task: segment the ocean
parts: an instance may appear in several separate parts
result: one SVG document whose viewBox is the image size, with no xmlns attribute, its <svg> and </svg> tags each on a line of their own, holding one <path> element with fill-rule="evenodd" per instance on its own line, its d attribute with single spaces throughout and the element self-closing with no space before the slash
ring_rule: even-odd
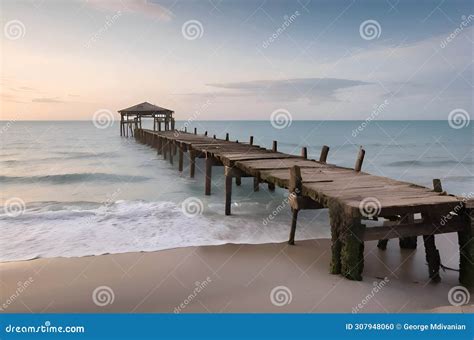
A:
<svg viewBox="0 0 474 340">
<path fill-rule="evenodd" d="M 233 186 L 233 216 L 224 216 L 223 168 L 213 167 L 213 195 L 204 196 L 204 160 L 198 160 L 195 179 L 190 179 L 185 157 L 185 171 L 179 176 L 176 163 L 172 166 L 149 147 L 138 143 L 132 138 L 119 137 L 118 121 L 104 127 L 89 121 L 53 122 L 2 121 L 0 125 L 0 177 L 2 210 L 0 214 L 0 261 L 26 260 L 41 257 L 67 257 L 138 251 L 152 251 L 177 247 L 231 243 L 257 243 L 280 242 L 287 240 L 290 226 L 290 212 L 286 202 L 287 192 L 281 189 L 271 192 L 262 184 L 260 192 L 252 192 L 252 178 L 243 178 L 241 187 Z M 301 146 L 308 146 L 308 157 L 318 159 L 323 144 L 331 146 L 327 162 L 353 168 L 360 145 L 367 151 L 362 171 L 431 187 L 433 178 L 441 178 L 444 190 L 454 194 L 468 196 L 474 191 L 473 124 L 460 128 L 441 121 L 294 121 L 288 126 L 274 126 L 268 121 L 196 121 L 192 122 L 177 122 L 177 128 L 186 125 L 191 132 L 196 126 L 199 132 L 223 138 L 228 131 L 232 140 L 247 141 L 252 134 L 256 144 L 270 148 L 273 140 L 278 140 L 279 151 L 300 155 Z M 328 238 L 330 234 L 327 210 L 300 212 L 296 239 Z M 196 203 L 191 212 L 183 208 L 183 201 Z"/>
</svg>

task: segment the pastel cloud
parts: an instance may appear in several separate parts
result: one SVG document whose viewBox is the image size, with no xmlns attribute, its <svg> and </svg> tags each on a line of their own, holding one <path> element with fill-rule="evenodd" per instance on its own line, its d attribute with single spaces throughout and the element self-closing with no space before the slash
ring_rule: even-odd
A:
<svg viewBox="0 0 474 340">
<path fill-rule="evenodd" d="M 132 12 L 141 14 L 164 21 L 170 21 L 173 17 L 173 13 L 168 9 L 161 5 L 154 2 L 149 1 L 145 0 L 123 0 L 119 1 L 115 0 L 88 0 L 87 4 L 92 7 L 99 10 L 112 11 Z"/>
</svg>

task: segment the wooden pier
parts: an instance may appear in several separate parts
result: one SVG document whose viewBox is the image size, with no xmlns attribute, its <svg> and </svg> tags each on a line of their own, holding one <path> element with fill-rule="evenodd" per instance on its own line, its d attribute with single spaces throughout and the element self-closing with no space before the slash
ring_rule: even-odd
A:
<svg viewBox="0 0 474 340">
<path fill-rule="evenodd" d="M 225 215 L 231 215 L 233 177 L 239 186 L 243 177 L 253 177 L 253 190 L 257 191 L 262 183 L 266 183 L 271 191 L 277 186 L 289 190 L 289 203 L 292 213 L 289 243 L 294 245 L 298 212 L 304 209 L 329 209 L 332 239 L 332 259 L 329 272 L 339 274 L 353 280 L 361 280 L 364 262 L 364 241 L 379 240 L 379 249 L 385 249 L 388 239 L 399 238 L 401 247 L 416 248 L 416 236 L 423 236 L 430 280 L 439 282 L 440 256 L 435 244 L 435 234 L 458 232 L 460 257 L 459 283 L 469 287 L 474 287 L 474 201 L 448 194 L 442 190 L 440 180 L 434 180 L 434 189 L 361 172 L 365 151 L 361 148 L 355 160 L 354 169 L 342 167 L 327 163 L 329 147 L 323 146 L 319 160 L 307 160 L 307 149 L 303 148 L 300 156 L 278 152 L 278 143 L 274 141 L 271 150 L 255 145 L 251 136 L 248 142 L 230 141 L 228 132 L 224 139 L 208 136 L 206 131 L 203 135 L 178 130 L 158 131 L 136 128 L 134 135 L 137 140 L 157 149 L 158 153 L 173 164 L 177 155 L 178 170 L 183 171 L 184 153 L 189 157 L 189 177 L 195 177 L 196 158 L 205 158 L 205 178 L 204 193 L 210 196 L 212 187 L 212 166 L 223 166 L 225 177 Z M 370 228 L 363 224 L 364 220 L 376 220 L 380 218 L 385 220 L 382 225 Z M 415 214 L 422 217 L 415 220 Z"/>
</svg>

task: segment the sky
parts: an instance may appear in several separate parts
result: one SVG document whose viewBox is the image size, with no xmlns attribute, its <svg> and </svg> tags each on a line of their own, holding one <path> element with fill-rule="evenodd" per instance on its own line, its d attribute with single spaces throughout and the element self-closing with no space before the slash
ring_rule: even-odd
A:
<svg viewBox="0 0 474 340">
<path fill-rule="evenodd" d="M 472 1 L 429 1 L 379 0 L 375 1 L 257 0 L 203 0 L 199 1 L 167 0 L 0 0 L 2 33 L 1 38 L 0 108 L 2 120 L 90 120 L 98 110 L 116 111 L 145 101 L 174 110 L 177 120 L 215 120 L 268 119 L 274 111 L 283 110 L 290 112 L 294 120 L 363 120 L 376 115 L 378 119 L 447 119 L 452 110 L 463 110 L 472 116 L 473 70 L 474 6 Z"/>
</svg>

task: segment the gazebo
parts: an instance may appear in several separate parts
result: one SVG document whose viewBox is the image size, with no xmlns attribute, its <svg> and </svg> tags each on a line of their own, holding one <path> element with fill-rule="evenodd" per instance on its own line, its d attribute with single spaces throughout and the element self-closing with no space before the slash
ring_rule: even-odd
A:
<svg viewBox="0 0 474 340">
<path fill-rule="evenodd" d="M 142 128 L 142 117 L 149 118 L 153 118 L 153 131 L 170 130 L 174 130 L 175 122 L 173 115 L 174 111 L 151 104 L 147 102 L 144 102 L 125 109 L 117 111 L 121 114 L 120 129 L 120 135 L 129 137 L 129 130 L 132 137 L 134 133 L 134 129 L 138 128 Z M 163 122 L 163 128 L 161 127 Z"/>
</svg>

